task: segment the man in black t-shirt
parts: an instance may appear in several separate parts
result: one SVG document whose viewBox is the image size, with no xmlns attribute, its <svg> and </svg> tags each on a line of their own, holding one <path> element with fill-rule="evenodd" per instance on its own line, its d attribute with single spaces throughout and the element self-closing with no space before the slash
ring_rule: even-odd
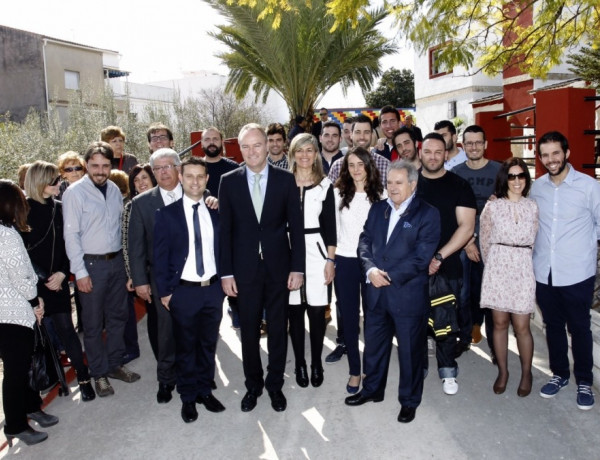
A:
<svg viewBox="0 0 600 460">
<path fill-rule="evenodd" d="M 462 281 L 462 267 L 459 255 L 461 250 L 473 235 L 476 211 L 476 201 L 472 189 L 466 181 L 455 174 L 444 169 L 444 162 L 447 156 L 446 144 L 443 137 L 437 133 L 429 133 L 424 138 L 420 154 L 422 169 L 419 176 L 417 191 L 418 196 L 438 209 L 441 219 L 441 231 L 440 246 L 431 261 L 429 268 L 430 275 L 440 272 L 447 277 L 458 303 Z M 437 340 L 436 354 L 439 375 L 443 382 L 443 391 L 447 394 L 455 394 L 458 390 L 457 378 L 458 368 L 455 358 L 457 339 L 457 333 L 450 333 L 445 338 Z"/>
<path fill-rule="evenodd" d="M 209 177 L 207 184 L 207 188 L 210 192 L 212 196 L 218 197 L 220 180 L 222 175 L 240 167 L 235 161 L 222 156 L 223 148 L 223 137 L 221 132 L 215 127 L 209 127 L 203 131 L 201 145 L 205 154 L 204 158 L 206 162 L 207 170 Z"/>
</svg>

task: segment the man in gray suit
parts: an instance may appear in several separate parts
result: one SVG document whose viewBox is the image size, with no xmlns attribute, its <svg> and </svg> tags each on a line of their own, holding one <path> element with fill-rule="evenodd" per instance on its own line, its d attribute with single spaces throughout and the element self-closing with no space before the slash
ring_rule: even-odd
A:
<svg viewBox="0 0 600 460">
<path fill-rule="evenodd" d="M 157 375 L 159 386 L 157 397 L 158 403 L 167 403 L 171 400 L 176 381 L 175 364 L 175 345 L 170 314 L 162 305 L 159 297 L 152 294 L 157 292 L 152 264 L 153 258 L 153 235 L 156 210 L 176 201 L 182 197 L 182 190 L 179 180 L 179 166 L 181 162 L 178 153 L 169 148 L 161 148 L 153 153 L 150 158 L 150 164 L 156 178 L 158 186 L 135 197 L 132 203 L 128 236 L 131 275 L 137 295 L 148 302 L 148 333 L 157 361 Z"/>
</svg>

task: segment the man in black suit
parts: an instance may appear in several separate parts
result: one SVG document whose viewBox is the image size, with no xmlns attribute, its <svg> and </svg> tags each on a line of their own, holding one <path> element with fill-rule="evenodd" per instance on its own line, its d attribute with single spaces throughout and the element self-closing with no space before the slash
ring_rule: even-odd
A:
<svg viewBox="0 0 600 460">
<path fill-rule="evenodd" d="M 153 243 L 155 216 L 156 210 L 176 201 L 183 195 L 179 180 L 179 166 L 181 162 L 178 153 L 169 148 L 162 148 L 153 153 L 150 159 L 150 164 L 154 172 L 158 186 L 135 197 L 132 202 L 128 234 L 128 245 L 131 275 L 137 295 L 148 303 L 148 333 L 157 362 L 157 377 L 159 384 L 157 399 L 158 403 L 169 403 L 176 381 L 175 366 L 175 345 L 170 314 L 162 305 L 159 297 L 154 294 L 156 290 L 153 260 Z"/>
<path fill-rule="evenodd" d="M 226 295 L 237 297 L 240 315 L 243 365 L 247 392 L 241 403 L 242 412 L 252 411 L 265 386 L 268 392 L 275 411 L 286 410 L 287 403 L 282 391 L 287 350 L 287 308 L 290 290 L 299 289 L 303 281 L 305 253 L 303 226 L 298 189 L 291 173 L 269 165 L 267 161 L 267 137 L 263 128 L 256 124 L 248 124 L 241 129 L 238 138 L 245 166 L 222 176 L 219 192 L 220 224 L 220 265 L 223 289 Z M 265 307 L 268 327 L 268 359 L 267 376 L 264 380 L 260 354 L 259 339 L 263 307 Z"/>
<path fill-rule="evenodd" d="M 377 402 L 383 400 L 393 336 L 398 340 L 398 357 L 400 365 L 400 383 L 398 389 L 398 397 L 402 407 L 398 418 L 399 422 L 407 423 L 413 420 L 422 396 L 424 375 L 423 368 L 423 348 L 426 342 L 427 324 L 429 313 L 428 276 L 429 264 L 439 242 L 440 234 L 440 217 L 438 211 L 415 195 L 419 172 L 408 162 L 404 160 L 392 163 L 387 178 L 388 199 L 374 204 L 371 208 L 359 241 L 358 251 L 364 271 L 368 279 L 367 294 L 369 313 L 369 320 L 365 326 L 365 346 L 364 359 L 366 375 L 361 392 L 345 399 L 346 405 L 357 406 L 369 401 Z"/>
<path fill-rule="evenodd" d="M 226 409 L 212 394 L 211 387 L 215 371 L 215 356 L 224 295 L 218 277 L 218 213 L 206 206 L 203 197 L 208 179 L 206 162 L 202 158 L 192 157 L 182 163 L 179 177 L 184 193 L 182 199 L 157 211 L 154 232 L 154 271 L 157 291 L 156 296 L 160 298 L 163 305 L 171 314 L 176 347 L 177 389 L 183 402 L 181 413 L 183 420 L 187 423 L 197 420 L 196 403 L 203 404 L 210 412 L 220 412 Z"/>
</svg>

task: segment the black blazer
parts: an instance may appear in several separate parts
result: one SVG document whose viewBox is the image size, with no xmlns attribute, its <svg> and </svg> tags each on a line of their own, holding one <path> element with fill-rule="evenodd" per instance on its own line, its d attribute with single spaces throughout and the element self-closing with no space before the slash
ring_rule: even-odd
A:
<svg viewBox="0 0 600 460">
<path fill-rule="evenodd" d="M 189 237 L 182 198 L 174 203 L 156 211 L 153 248 L 153 268 L 159 297 L 165 297 L 172 294 L 179 283 L 189 252 Z M 219 220 L 218 211 L 208 208 L 212 222 L 214 234 L 214 251 L 218 275 L 219 273 Z"/>
<path fill-rule="evenodd" d="M 222 176 L 219 191 L 220 233 L 220 264 L 221 276 L 233 275 L 238 282 L 249 283 L 255 276 L 260 258 L 259 249 L 260 244 L 268 276 L 276 281 L 287 280 L 290 272 L 305 272 L 305 247 L 299 193 L 294 177 L 290 172 L 269 165 L 267 185 L 261 218 L 259 223 L 253 207 L 246 174 L 247 167 L 239 168 Z"/>
</svg>

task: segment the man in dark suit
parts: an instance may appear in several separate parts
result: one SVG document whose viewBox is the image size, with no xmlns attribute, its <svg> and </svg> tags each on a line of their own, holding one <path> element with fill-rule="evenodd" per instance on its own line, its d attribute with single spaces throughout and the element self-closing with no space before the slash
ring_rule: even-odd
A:
<svg viewBox="0 0 600 460">
<path fill-rule="evenodd" d="M 187 423 L 197 420 L 196 403 L 203 404 L 210 412 L 220 412 L 226 409 L 212 394 L 211 387 L 215 371 L 215 356 L 224 296 L 218 276 L 218 213 L 206 206 L 203 197 L 208 179 L 206 161 L 200 158 L 192 157 L 182 163 L 179 178 L 183 188 L 183 197 L 174 203 L 156 211 L 154 234 L 154 272 L 157 291 L 154 296 L 160 297 L 162 304 L 171 314 L 176 347 L 177 389 L 183 402 L 181 413 L 183 420 Z"/>
<path fill-rule="evenodd" d="M 169 148 L 162 148 L 153 153 L 150 159 L 150 164 L 154 172 L 158 186 L 135 197 L 132 202 L 128 234 L 128 245 L 131 275 L 137 295 L 148 303 L 148 332 L 151 345 L 157 361 L 157 377 L 159 384 L 157 400 L 160 404 L 170 402 L 176 381 L 175 364 L 175 345 L 170 314 L 162 305 L 159 297 L 154 294 L 156 290 L 153 260 L 153 243 L 155 216 L 156 210 L 176 201 L 182 196 L 182 189 L 179 182 L 179 166 L 181 162 L 178 153 Z"/>
<path fill-rule="evenodd" d="M 269 165 L 267 161 L 267 137 L 265 132 L 258 124 L 248 124 L 241 129 L 238 139 L 246 166 L 222 176 L 219 192 L 220 224 L 220 271 L 225 295 L 238 297 L 241 331 L 243 365 L 247 392 L 241 403 L 242 412 L 252 411 L 265 386 L 268 392 L 275 411 L 285 411 L 287 403 L 282 391 L 287 350 L 287 308 L 290 290 L 299 289 L 303 281 L 305 253 L 303 226 L 298 189 L 291 173 Z M 267 376 L 264 380 L 260 354 L 259 340 L 263 306 L 266 310 L 266 319 L 268 327 L 268 359 Z"/>
<path fill-rule="evenodd" d="M 401 160 L 391 164 L 387 179 L 388 199 L 374 204 L 371 208 L 359 241 L 358 253 L 368 281 L 367 291 L 368 321 L 365 327 L 365 340 L 364 363 L 366 377 L 361 392 L 345 399 L 346 405 L 357 406 L 369 401 L 379 402 L 383 400 L 393 336 L 398 340 L 398 356 L 400 367 L 400 381 L 397 394 L 402 407 L 397 421 L 407 423 L 413 420 L 422 396 L 424 375 L 423 368 L 423 348 L 426 342 L 427 324 L 430 306 L 428 291 L 428 267 L 440 239 L 440 219 L 438 210 L 414 196 L 419 174 L 411 163 Z"/>
</svg>

